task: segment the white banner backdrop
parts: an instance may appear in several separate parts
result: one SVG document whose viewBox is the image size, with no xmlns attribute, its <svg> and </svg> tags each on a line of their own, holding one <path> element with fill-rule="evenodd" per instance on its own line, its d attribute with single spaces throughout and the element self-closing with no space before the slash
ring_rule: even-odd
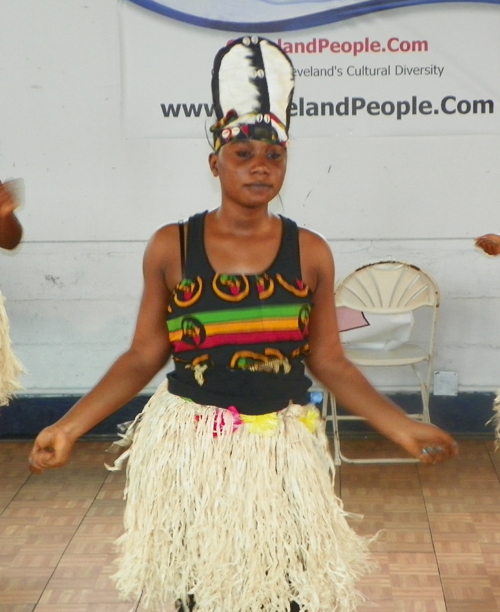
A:
<svg viewBox="0 0 500 612">
<path fill-rule="evenodd" d="M 474 2 L 414 5 L 376 12 L 367 12 L 359 16 L 342 15 L 341 21 L 327 22 L 340 17 L 335 13 L 322 12 L 324 24 L 297 30 L 302 25 L 322 21 L 311 7 L 320 5 L 326 9 L 339 4 L 341 0 L 314 2 L 283 0 L 217 0 L 214 4 L 198 0 L 151 2 L 147 0 L 122 0 L 119 6 L 122 42 L 122 113 L 124 134 L 129 137 L 202 137 L 214 121 L 210 85 L 212 61 L 216 51 L 230 40 L 249 32 L 264 35 L 278 43 L 291 56 L 296 72 L 296 88 L 292 110 L 294 137 L 486 134 L 500 133 L 500 5 L 495 1 L 490 4 Z M 356 7 L 370 4 L 343 2 L 354 15 Z M 254 24 L 261 30 L 253 32 L 251 16 L 259 14 L 260 20 Z M 267 31 L 278 24 L 284 31 Z M 240 31 L 228 31 L 234 27 L 241 27 Z"/>
</svg>

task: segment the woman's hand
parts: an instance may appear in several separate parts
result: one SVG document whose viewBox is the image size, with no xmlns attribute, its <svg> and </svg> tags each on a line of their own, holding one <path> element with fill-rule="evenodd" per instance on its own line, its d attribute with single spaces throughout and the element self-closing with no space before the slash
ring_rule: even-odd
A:
<svg viewBox="0 0 500 612">
<path fill-rule="evenodd" d="M 12 214 L 18 205 L 11 191 L 8 186 L 8 182 L 3 184 L 0 180 L 0 217 L 4 218 Z"/>
<path fill-rule="evenodd" d="M 29 468 L 32 473 L 36 474 L 40 474 L 47 469 L 64 467 L 68 462 L 76 440 L 70 436 L 65 430 L 55 424 L 42 430 L 36 438 L 29 457 Z"/>
<path fill-rule="evenodd" d="M 475 245 L 489 255 L 495 256 L 500 254 L 500 235 L 491 233 L 490 234 L 486 234 L 480 237 L 475 240 Z"/>
<path fill-rule="evenodd" d="M 18 203 L 12 191 L 12 186 L 9 187 L 9 182 L 3 184 L 0 180 L 0 247 L 5 249 L 12 250 L 20 243 L 22 236 L 22 227 L 15 214 Z"/>
<path fill-rule="evenodd" d="M 447 459 L 458 456 L 458 445 L 449 434 L 435 426 L 408 418 L 407 423 L 404 428 L 400 427 L 395 431 L 393 435 L 388 436 L 414 457 L 418 459 L 423 463 L 427 465 L 432 465 Z"/>
</svg>

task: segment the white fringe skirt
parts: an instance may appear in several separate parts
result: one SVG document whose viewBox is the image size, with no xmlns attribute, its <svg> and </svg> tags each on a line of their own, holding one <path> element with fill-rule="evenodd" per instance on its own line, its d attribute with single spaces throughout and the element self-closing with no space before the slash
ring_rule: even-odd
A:
<svg viewBox="0 0 500 612">
<path fill-rule="evenodd" d="M 22 365 L 19 361 L 14 353 L 10 337 L 10 329 L 8 317 L 5 308 L 5 299 L 0 291 L 0 406 L 7 405 L 14 393 L 22 388 L 19 382 L 20 374 L 24 371 Z"/>
<path fill-rule="evenodd" d="M 122 598 L 141 599 L 141 607 L 154 612 L 171 612 L 181 601 L 186 610 L 189 596 L 194 598 L 197 612 L 288 612 L 293 600 L 306 612 L 353 612 L 362 598 L 354 586 L 357 580 L 372 569 L 368 551 L 369 541 L 356 535 L 347 523 L 341 501 L 333 494 L 334 467 L 328 449 L 324 426 L 315 407 L 292 405 L 280 412 L 256 417 L 241 415 L 233 408 L 225 410 L 201 405 L 170 394 L 164 382 L 125 435 L 125 439 L 133 437 L 133 443 L 125 455 L 128 459 L 126 489 L 125 532 L 117 542 L 121 553 L 118 572 L 114 577 Z M 123 463 L 124 455 L 115 464 Z"/>
<path fill-rule="evenodd" d="M 493 417 L 489 420 L 487 424 L 493 423 L 495 430 L 495 440 L 496 450 L 500 449 L 500 391 L 499 391 L 494 401 L 493 406 Z"/>
</svg>

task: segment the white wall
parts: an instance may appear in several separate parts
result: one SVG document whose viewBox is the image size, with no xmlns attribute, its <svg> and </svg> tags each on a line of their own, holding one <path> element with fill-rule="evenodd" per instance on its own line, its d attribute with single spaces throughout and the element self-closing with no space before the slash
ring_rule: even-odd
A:
<svg viewBox="0 0 500 612">
<path fill-rule="evenodd" d="M 118 353 L 126 348 L 132 330 L 141 287 L 141 257 L 147 238 L 159 225 L 217 205 L 219 189 L 207 169 L 208 146 L 205 140 L 123 139 L 120 127 L 120 83 L 118 18 L 116 0 L 0 0 L 2 31 L 0 45 L 0 178 L 23 177 L 26 183 L 26 202 L 19 215 L 25 229 L 25 240 L 14 254 L 0 253 L 0 287 L 6 298 L 16 350 L 30 372 L 23 378 L 28 393 L 79 393 L 89 388 Z M 484 137 L 356 138 L 307 139 L 294 142 L 290 153 L 289 175 L 277 210 L 312 228 L 325 231 L 336 256 L 339 278 L 358 265 L 387 256 L 413 261 L 436 277 L 443 295 L 435 369 L 458 371 L 461 390 L 494 390 L 499 386 L 500 306 L 500 260 L 486 257 L 473 248 L 473 237 L 489 231 L 500 231 L 500 135 Z M 405 376 L 382 381 L 387 388 L 405 389 L 411 382 Z"/>
</svg>

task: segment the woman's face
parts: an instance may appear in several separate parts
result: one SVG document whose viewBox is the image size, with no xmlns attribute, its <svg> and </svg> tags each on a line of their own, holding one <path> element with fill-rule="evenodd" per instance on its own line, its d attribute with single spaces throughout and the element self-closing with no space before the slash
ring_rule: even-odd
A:
<svg viewBox="0 0 500 612">
<path fill-rule="evenodd" d="M 249 140 L 241 141 L 235 140 L 223 146 L 217 154 L 212 154 L 209 159 L 210 167 L 214 176 L 218 176 L 221 184 L 223 203 L 228 200 L 245 206 L 252 206 L 267 205 L 279 192 L 282 186 L 286 172 L 287 156 L 286 150 L 280 145 L 271 144 L 257 140 Z"/>
</svg>

